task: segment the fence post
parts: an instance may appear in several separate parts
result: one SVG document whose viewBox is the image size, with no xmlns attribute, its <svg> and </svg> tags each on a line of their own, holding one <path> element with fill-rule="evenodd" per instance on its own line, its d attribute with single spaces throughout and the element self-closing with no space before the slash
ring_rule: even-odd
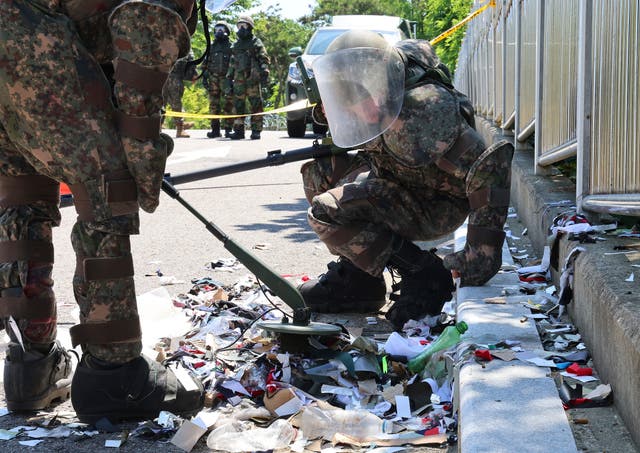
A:
<svg viewBox="0 0 640 453">
<path fill-rule="evenodd" d="M 584 0 L 579 3 L 578 73 L 577 88 L 577 122 L 576 127 L 577 149 L 576 174 L 576 206 L 579 213 L 583 212 L 582 206 L 584 197 L 590 194 L 590 169 L 592 98 L 591 99 L 592 87 L 592 24 L 593 0 Z"/>
</svg>

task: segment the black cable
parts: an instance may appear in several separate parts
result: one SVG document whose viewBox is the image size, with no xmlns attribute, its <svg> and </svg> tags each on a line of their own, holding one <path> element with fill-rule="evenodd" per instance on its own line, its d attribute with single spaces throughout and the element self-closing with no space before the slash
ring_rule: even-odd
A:
<svg viewBox="0 0 640 453">
<path fill-rule="evenodd" d="M 215 353 L 222 351 L 228 350 L 243 337 L 246 332 L 259 320 L 265 315 L 268 313 L 277 309 L 277 307 L 275 307 L 267 310 L 261 314 L 249 323 L 250 324 L 244 328 L 236 338 L 233 342 L 223 348 L 220 348 L 215 351 Z"/>
</svg>

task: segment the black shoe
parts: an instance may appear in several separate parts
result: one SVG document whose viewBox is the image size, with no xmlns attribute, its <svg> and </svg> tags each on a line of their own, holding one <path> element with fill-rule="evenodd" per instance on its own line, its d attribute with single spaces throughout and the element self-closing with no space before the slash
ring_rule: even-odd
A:
<svg viewBox="0 0 640 453">
<path fill-rule="evenodd" d="M 231 138 L 232 133 L 232 129 L 230 128 L 225 128 L 224 138 Z"/>
<path fill-rule="evenodd" d="M 341 313 L 345 312 L 360 313 L 377 312 L 386 302 L 386 286 L 383 276 L 375 277 L 358 268 L 352 263 L 344 258 L 340 258 L 337 262 L 328 263 L 328 271 L 317 279 L 310 280 L 302 284 L 298 288 L 305 301 L 306 305 L 314 312 L 323 313 Z"/>
<path fill-rule="evenodd" d="M 54 402 L 62 402 L 69 398 L 71 386 L 71 359 L 69 354 L 58 342 L 54 342 L 50 350 L 47 354 L 35 352 L 24 352 L 21 345 L 14 343 L 10 343 L 5 360 L 4 369 L 4 385 L 7 408 L 11 411 L 36 411 L 44 409 Z"/>
<path fill-rule="evenodd" d="M 207 132 L 207 134 L 206 134 L 208 138 L 214 138 L 221 137 L 220 130 L 214 130 Z"/>
<path fill-rule="evenodd" d="M 256 140 L 261 138 L 261 132 L 259 131 L 252 131 L 251 136 L 250 134 L 250 139 L 252 140 Z"/>
<path fill-rule="evenodd" d="M 392 256 L 390 266 L 400 274 L 401 278 L 400 284 L 393 287 L 394 292 L 389 296 L 395 302 L 386 313 L 386 318 L 392 322 L 397 329 L 401 329 L 408 320 L 412 319 L 417 320 L 427 315 L 434 316 L 440 314 L 444 303 L 452 299 L 452 294 L 455 288 L 450 271 L 444 268 L 442 259 L 436 255 L 434 250 L 424 251 L 415 246 L 419 251 L 418 259 L 400 259 L 396 256 Z M 395 291 L 399 288 L 399 296 Z M 408 258 L 407 254 L 402 258 Z M 407 265 L 410 261 L 413 265 Z M 401 266 L 397 263 L 406 264 Z"/>
<path fill-rule="evenodd" d="M 143 356 L 125 364 L 110 368 L 102 366 L 102 362 L 88 355 L 84 355 L 74 374 L 72 386 L 72 403 L 79 419 L 83 422 L 92 424 L 105 417 L 113 423 L 123 420 L 143 420 L 156 418 L 161 410 L 188 418 L 198 412 L 204 406 L 204 391 L 201 381 L 192 378 L 194 388 L 187 390 L 171 369 L 157 362 Z"/>
<path fill-rule="evenodd" d="M 245 131 L 244 126 L 240 126 L 238 127 L 234 127 L 234 129 L 229 138 L 233 140 L 245 139 Z"/>
</svg>

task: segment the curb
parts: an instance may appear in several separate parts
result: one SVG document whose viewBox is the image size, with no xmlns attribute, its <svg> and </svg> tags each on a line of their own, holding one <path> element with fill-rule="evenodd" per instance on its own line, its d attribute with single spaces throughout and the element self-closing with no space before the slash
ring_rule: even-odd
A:
<svg viewBox="0 0 640 453">
<path fill-rule="evenodd" d="M 475 362 L 467 362 L 456 368 L 455 378 L 459 419 L 458 451 L 465 453 L 536 452 L 561 451 L 567 453 L 578 452 L 569 422 L 559 397 L 555 383 L 549 374 L 549 370 L 520 360 L 506 362 L 495 359 L 482 365 Z M 463 337 L 464 342 L 476 344 L 492 344 L 502 340 L 520 341 L 524 350 L 534 352 L 543 350 L 534 320 L 521 321 L 524 315 L 531 312 L 521 304 L 536 296 L 502 296 L 503 288 L 520 284 L 517 275 L 513 273 L 499 273 L 484 286 L 458 288 L 456 293 L 457 321 L 465 321 L 470 327 Z M 503 263 L 513 264 L 506 240 L 503 249 Z M 463 226 L 456 234 L 456 244 L 464 240 L 465 231 Z M 486 303 L 485 298 L 503 297 L 504 303 Z"/>
</svg>

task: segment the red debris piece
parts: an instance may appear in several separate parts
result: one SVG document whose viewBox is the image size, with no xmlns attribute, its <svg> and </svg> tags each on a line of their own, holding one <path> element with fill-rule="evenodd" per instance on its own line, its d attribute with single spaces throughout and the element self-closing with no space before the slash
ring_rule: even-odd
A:
<svg viewBox="0 0 640 453">
<path fill-rule="evenodd" d="M 588 367 L 582 367 L 577 363 L 572 363 L 566 370 L 569 372 L 578 376 L 590 376 L 594 373 L 593 372 L 592 368 Z"/>
</svg>

